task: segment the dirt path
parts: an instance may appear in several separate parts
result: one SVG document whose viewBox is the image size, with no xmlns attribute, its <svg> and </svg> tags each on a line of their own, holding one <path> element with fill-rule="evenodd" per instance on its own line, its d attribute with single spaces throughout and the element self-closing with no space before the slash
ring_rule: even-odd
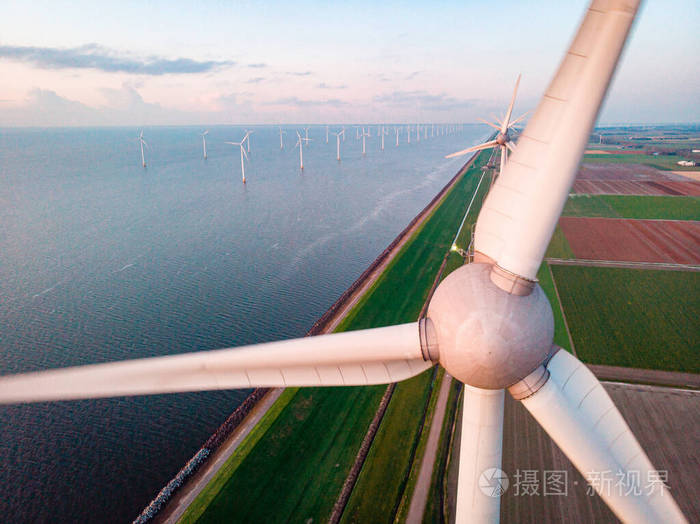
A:
<svg viewBox="0 0 700 524">
<path fill-rule="evenodd" d="M 446 407 L 450 388 L 452 384 L 452 377 L 445 372 L 438 396 L 423 457 L 421 462 L 417 480 L 413 492 L 406 520 L 407 524 L 418 524 L 422 522 L 428 498 L 438 447 L 438 443 L 446 411 Z"/>
<path fill-rule="evenodd" d="M 546 260 L 549 264 L 556 265 L 577 266 L 600 267 L 638 269 L 664 270 L 677 271 L 685 271 L 696 272 L 700 271 L 700 265 L 653 262 L 610 261 L 606 260 L 567 259 L 553 258 L 547 258 Z"/>
<path fill-rule="evenodd" d="M 629 383 L 641 384 L 694 389 L 700 389 L 700 374 L 645 369 L 589 364 L 587 366 L 599 380 Z"/>
</svg>

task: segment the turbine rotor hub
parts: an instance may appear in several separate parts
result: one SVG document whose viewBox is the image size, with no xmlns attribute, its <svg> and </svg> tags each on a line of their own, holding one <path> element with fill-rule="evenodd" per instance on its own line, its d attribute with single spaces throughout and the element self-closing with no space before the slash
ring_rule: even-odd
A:
<svg viewBox="0 0 700 524">
<path fill-rule="evenodd" d="M 531 293 L 525 296 L 510 294 L 500 288 L 491 281 L 490 274 L 493 266 L 489 264 L 473 263 L 464 266 L 453 272 L 438 286 L 428 308 L 428 318 L 432 321 L 441 365 L 454 377 L 471 386 L 487 389 L 500 389 L 508 387 L 525 378 L 546 360 L 552 345 L 554 329 L 552 310 L 544 293 L 539 285 L 535 285 Z"/>
<path fill-rule="evenodd" d="M 503 146 L 509 139 L 507 130 L 504 134 L 499 132 L 498 136 L 496 137 L 496 141 L 499 145 Z"/>
</svg>

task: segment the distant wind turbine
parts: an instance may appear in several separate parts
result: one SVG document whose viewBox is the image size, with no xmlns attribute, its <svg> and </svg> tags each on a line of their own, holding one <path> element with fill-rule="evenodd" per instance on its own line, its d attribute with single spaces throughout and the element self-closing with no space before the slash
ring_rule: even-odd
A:
<svg viewBox="0 0 700 524">
<path fill-rule="evenodd" d="M 329 140 L 329 127 L 330 126 L 326 125 L 326 144 L 328 144 Z"/>
<path fill-rule="evenodd" d="M 366 137 L 370 137 L 371 136 L 363 127 L 362 134 L 362 155 L 365 155 L 366 153 Z"/>
<path fill-rule="evenodd" d="M 300 169 L 302 170 L 304 169 L 303 158 L 303 142 L 307 142 L 311 140 L 312 139 L 306 138 L 302 138 L 298 131 L 296 133 L 298 137 L 298 140 L 295 146 L 295 147 L 299 147 L 300 159 Z"/>
<path fill-rule="evenodd" d="M 207 159 L 206 140 L 206 136 L 209 132 L 210 131 L 206 130 L 204 132 L 199 135 L 202 136 L 203 144 L 203 158 L 206 159 Z"/>
<path fill-rule="evenodd" d="M 340 154 L 340 139 L 341 135 L 342 135 L 344 139 L 345 130 L 343 127 L 342 131 L 341 131 L 337 133 L 332 133 L 336 136 L 337 142 L 337 161 L 341 161 Z"/>
<path fill-rule="evenodd" d="M 246 160 L 248 158 L 244 145 L 249 137 L 250 132 L 247 132 L 243 139 L 239 142 L 231 142 L 227 141 L 226 144 L 228 144 L 240 147 L 241 167 L 242 177 L 242 181 L 245 185 L 246 182 L 245 171 L 244 156 Z"/>
<path fill-rule="evenodd" d="M 400 129 L 399 127 L 395 127 L 396 141 L 396 145 L 398 148 L 399 144 L 399 139 Z"/>
<path fill-rule="evenodd" d="M 281 151 L 284 147 L 283 142 L 283 134 L 286 134 L 286 132 L 281 129 L 283 128 L 279 127 L 280 145 L 280 147 Z"/>
<path fill-rule="evenodd" d="M 144 144 L 148 149 L 148 145 L 143 138 L 143 130 L 141 130 L 139 136 L 140 145 L 142 161 L 142 167 L 146 168 L 146 164 L 144 152 Z"/>
<path fill-rule="evenodd" d="M 381 139 L 381 150 L 384 151 L 384 144 L 385 130 L 383 126 L 382 126 L 380 131 Z"/>
<path fill-rule="evenodd" d="M 510 121 L 515 100 L 521 76 L 520 73 L 517 78 L 511 101 L 504 118 L 498 125 L 482 119 L 478 119 L 499 131 L 495 139 L 446 156 L 445 158 L 451 158 L 464 155 L 471 152 L 498 147 L 501 151 L 500 167 L 499 176 L 503 171 L 507 161 L 507 155 L 508 151 L 515 152 L 515 148 L 509 135 L 509 129 L 524 118 L 529 113 L 525 113 L 513 121 Z"/>
<path fill-rule="evenodd" d="M 411 126 L 409 125 L 407 125 L 407 143 L 410 144 L 411 142 Z"/>
<path fill-rule="evenodd" d="M 416 141 L 419 142 L 420 140 L 420 124 L 416 124 Z"/>
</svg>

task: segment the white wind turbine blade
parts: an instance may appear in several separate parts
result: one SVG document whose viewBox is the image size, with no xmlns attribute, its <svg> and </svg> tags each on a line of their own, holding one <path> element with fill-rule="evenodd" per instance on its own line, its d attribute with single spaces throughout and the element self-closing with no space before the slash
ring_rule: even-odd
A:
<svg viewBox="0 0 700 524">
<path fill-rule="evenodd" d="M 565 350 L 559 350 L 546 365 L 551 377 L 535 394 L 522 400 L 523 405 L 547 432 L 617 516 L 623 522 L 648 523 L 685 523 L 685 518 L 667 489 L 658 484 L 650 494 L 646 483 L 656 471 L 626 423 L 601 384 L 584 364 Z M 609 487 L 600 479 L 600 475 L 607 471 L 622 486 Z"/>
<path fill-rule="evenodd" d="M 511 101 L 504 118 L 501 123 L 500 132 L 504 134 L 507 130 L 509 126 L 509 121 L 511 116 L 515 101 L 519 84 L 521 77 L 520 73 L 516 81 L 516 82 Z"/>
<path fill-rule="evenodd" d="M 484 119 L 477 117 L 477 119 L 495 129 L 500 131 L 501 127 Z"/>
<path fill-rule="evenodd" d="M 505 142 L 505 147 L 512 152 L 514 152 L 516 149 L 515 145 L 510 141 L 506 141 L 508 142 Z"/>
<path fill-rule="evenodd" d="M 473 152 L 482 150 L 487 149 L 498 146 L 498 142 L 494 140 L 479 145 L 473 146 L 464 150 L 445 156 L 445 158 L 452 158 L 460 156 Z"/>
<path fill-rule="evenodd" d="M 433 362 L 424 360 L 419 332 L 419 322 L 402 325 L 296 339 L 234 348 L 83 366 L 0 377 L 0 404 L 182 392 L 257 387 L 364 385 L 394 382 L 411 377 L 432 366 Z"/>
<path fill-rule="evenodd" d="M 455 523 L 476 522 L 498 522 L 500 513 L 500 499 L 502 483 L 499 479 L 502 456 L 504 390 L 488 390 L 464 385 L 463 411 L 459 463 L 456 514 Z"/>
<path fill-rule="evenodd" d="M 527 116 L 530 114 L 530 111 L 528 111 L 526 112 L 514 120 L 513 120 L 508 124 L 508 128 L 512 128 L 515 125 L 521 121 Z"/>
<path fill-rule="evenodd" d="M 565 57 L 536 110 L 519 139 L 517 148 L 486 198 L 476 225 L 475 250 L 494 260 L 508 272 L 529 280 L 535 280 L 537 271 L 577 172 L 578 166 L 600 107 L 634 18 L 640 0 L 594 0 L 591 5 Z"/>
<path fill-rule="evenodd" d="M 244 149 L 241 145 L 241 150 L 246 160 L 250 161 L 246 151 L 245 148 Z"/>
</svg>

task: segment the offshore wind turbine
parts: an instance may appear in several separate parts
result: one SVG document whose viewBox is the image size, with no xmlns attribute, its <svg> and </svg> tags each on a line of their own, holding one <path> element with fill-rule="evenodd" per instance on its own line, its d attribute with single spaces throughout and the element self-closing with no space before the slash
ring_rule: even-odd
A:
<svg viewBox="0 0 700 524">
<path fill-rule="evenodd" d="M 344 127 L 340 132 L 336 133 L 332 133 L 336 136 L 337 142 L 337 161 L 341 161 L 340 154 L 340 140 L 341 134 L 344 138 L 345 131 Z"/>
<path fill-rule="evenodd" d="M 248 158 L 244 145 L 249 136 L 249 132 L 247 132 L 243 139 L 239 142 L 233 142 L 227 141 L 226 144 L 228 144 L 240 147 L 241 171 L 242 175 L 242 181 L 245 185 L 246 182 L 245 171 L 244 156 L 246 160 Z"/>
<path fill-rule="evenodd" d="M 283 138 L 283 134 L 286 134 L 286 132 L 282 130 L 281 126 L 279 126 L 279 132 L 280 144 L 280 148 L 281 150 L 284 149 Z"/>
<path fill-rule="evenodd" d="M 298 137 L 298 140 L 294 148 L 299 147 L 300 159 L 300 169 L 302 170 L 304 169 L 303 158 L 303 142 L 307 142 L 311 140 L 312 139 L 306 138 L 302 138 L 298 131 L 296 133 Z"/>
<path fill-rule="evenodd" d="M 409 125 L 407 125 L 407 144 L 410 144 L 411 142 L 411 126 Z"/>
<path fill-rule="evenodd" d="M 517 78 L 510 104 L 502 121 L 497 124 L 482 119 L 478 119 L 496 129 L 498 133 L 495 139 L 466 149 L 446 156 L 445 158 L 451 158 L 464 155 L 471 152 L 498 147 L 501 153 L 499 174 L 503 171 L 507 161 L 508 150 L 515 151 L 515 147 L 509 134 L 509 130 L 517 123 L 521 121 L 529 113 L 525 113 L 513 121 L 510 120 L 521 76 L 520 73 Z"/>
<path fill-rule="evenodd" d="M 149 147 L 145 140 L 143 138 L 143 130 L 141 130 L 139 136 L 140 148 L 142 160 L 142 167 L 146 168 L 146 164 L 144 152 L 144 146 Z"/>
<path fill-rule="evenodd" d="M 381 142 L 381 151 L 384 151 L 384 144 L 385 130 L 383 125 L 380 130 Z"/>
<path fill-rule="evenodd" d="M 396 136 L 396 145 L 397 147 L 399 146 L 399 142 L 400 126 L 399 128 L 398 126 L 394 128 Z"/>
<path fill-rule="evenodd" d="M 363 127 L 362 132 L 362 155 L 366 155 L 366 137 L 370 137 L 371 136 Z"/>
<path fill-rule="evenodd" d="M 0 404 L 257 387 L 336 386 L 380 384 L 408 379 L 439 363 L 455 378 L 465 384 L 459 462 L 456 517 L 458 523 L 498 523 L 501 501 L 482 490 L 483 473 L 501 468 L 504 397 L 506 390 L 528 410 L 580 472 L 617 472 L 615 490 L 588 477 L 590 484 L 620 520 L 635 523 L 680 523 L 687 522 L 668 489 L 660 483 L 655 490 L 637 490 L 636 478 L 650 478 L 657 472 L 600 382 L 576 356 L 553 345 L 553 312 L 536 276 L 578 170 L 584 150 L 638 8 L 639 0 L 593 1 L 569 49 L 519 141 L 519 146 L 490 191 L 476 222 L 475 261 L 452 272 L 437 286 L 425 316 L 411 323 L 239 347 L 11 375 L 0 378 Z"/>
<path fill-rule="evenodd" d="M 326 144 L 328 144 L 329 140 L 329 127 L 330 126 L 326 125 Z"/>
<path fill-rule="evenodd" d="M 210 131 L 206 130 L 204 132 L 199 135 L 202 137 L 203 145 L 203 157 L 206 161 L 207 157 L 206 142 L 206 136 L 209 132 Z"/>
</svg>

